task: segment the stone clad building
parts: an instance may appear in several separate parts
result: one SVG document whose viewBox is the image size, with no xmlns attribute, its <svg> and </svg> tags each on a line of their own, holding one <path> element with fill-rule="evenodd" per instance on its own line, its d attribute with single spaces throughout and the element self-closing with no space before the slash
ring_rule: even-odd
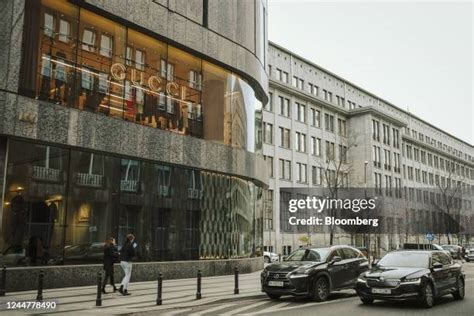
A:
<svg viewBox="0 0 474 316">
<path fill-rule="evenodd" d="M 125 1 L 64 1 L 42 0 L 38 1 L 3 1 L 0 5 L 1 36 L 0 71 L 0 179 L 3 191 L 0 213 L 0 237 L 1 261 L 9 266 L 101 263 L 104 240 L 113 235 L 121 245 L 127 233 L 134 233 L 139 245 L 138 262 L 252 258 L 260 263 L 263 243 L 263 193 L 267 183 L 262 154 L 262 105 L 268 101 L 265 66 L 267 57 L 267 3 L 261 0 L 243 1 Z"/>
<path fill-rule="evenodd" d="M 264 241 L 266 249 L 277 253 L 286 254 L 306 243 L 307 236 L 312 245 L 327 245 L 329 241 L 329 231 L 318 227 L 305 228 L 291 227 L 288 223 L 288 212 L 281 208 L 280 188 L 323 188 L 335 182 L 341 188 L 370 188 L 379 196 L 384 198 L 383 226 L 378 237 L 372 236 L 372 249 L 381 253 L 400 247 L 405 242 L 428 243 L 424 236 L 428 232 L 436 233 L 434 242 L 441 244 L 448 243 L 446 232 L 450 232 L 450 242 L 466 244 L 473 232 L 474 224 L 473 212 L 474 160 L 474 150 L 473 146 L 381 98 L 274 43 L 270 43 L 267 71 L 269 75 L 269 101 L 263 110 L 263 152 L 269 176 L 269 193 L 266 200 Z M 340 230 L 334 236 L 335 244 L 353 244 L 360 247 L 367 246 L 367 236 Z M 450 196 L 454 197 L 449 213 L 441 201 Z M 341 173 L 336 176 L 336 168 Z M 450 195 L 450 190 L 458 193 Z"/>
</svg>

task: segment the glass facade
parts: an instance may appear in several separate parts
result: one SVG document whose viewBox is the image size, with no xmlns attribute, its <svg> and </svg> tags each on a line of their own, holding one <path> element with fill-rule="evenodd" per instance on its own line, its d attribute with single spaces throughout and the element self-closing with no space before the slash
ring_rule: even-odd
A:
<svg viewBox="0 0 474 316">
<path fill-rule="evenodd" d="M 65 1 L 44 0 L 27 2 L 28 6 L 37 7 L 28 11 L 33 13 L 25 16 L 28 32 L 37 31 L 26 35 L 26 45 L 23 57 L 21 93 L 66 106 L 118 118 L 136 123 L 177 133 L 217 141 L 253 152 L 261 150 L 262 105 L 251 86 L 235 73 L 205 61 L 170 45 Z"/>
<path fill-rule="evenodd" d="M 263 239 L 263 188 L 250 181 L 227 175 L 125 158 L 14 140 L 9 140 L 8 154 L 0 246 L 3 252 L 0 262 L 9 266 L 24 265 L 69 264 L 98 263 L 102 260 L 104 240 L 113 235 L 121 246 L 127 233 L 133 233 L 138 243 L 138 261 L 159 261 L 238 258 L 255 256 L 261 254 Z"/>
</svg>

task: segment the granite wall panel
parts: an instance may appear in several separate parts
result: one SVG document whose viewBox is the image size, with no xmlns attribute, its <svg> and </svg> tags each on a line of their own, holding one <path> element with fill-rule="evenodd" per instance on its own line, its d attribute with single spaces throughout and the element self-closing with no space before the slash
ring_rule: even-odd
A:
<svg viewBox="0 0 474 316">
<path fill-rule="evenodd" d="M 263 269 L 263 257 L 240 259 L 220 260 L 181 261 L 161 262 L 133 263 L 133 269 L 131 282 L 155 281 L 161 271 L 165 280 L 172 279 L 192 278 L 196 277 L 197 271 L 201 270 L 203 278 L 210 276 L 227 275 L 233 274 L 235 266 L 239 266 L 239 273 L 249 273 Z M 37 289 L 38 276 L 41 270 L 44 272 L 44 289 L 59 288 L 81 286 L 92 286 L 97 284 L 97 272 L 103 272 L 101 263 L 91 265 L 73 265 L 59 266 L 29 267 L 7 268 L 6 288 L 7 296 L 9 292 L 32 290 Z M 123 276 L 123 272 L 119 264 L 115 264 L 114 271 L 116 283 L 119 283 Z"/>
</svg>

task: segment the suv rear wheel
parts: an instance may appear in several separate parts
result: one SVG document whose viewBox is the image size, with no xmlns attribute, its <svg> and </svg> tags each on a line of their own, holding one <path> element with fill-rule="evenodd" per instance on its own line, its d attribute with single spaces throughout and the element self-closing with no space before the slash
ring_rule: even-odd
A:
<svg viewBox="0 0 474 316">
<path fill-rule="evenodd" d="M 326 277 L 319 277 L 315 282 L 313 290 L 313 294 L 312 297 L 314 301 L 319 302 L 326 301 L 329 295 L 330 290 L 329 287 L 329 283 Z"/>
</svg>

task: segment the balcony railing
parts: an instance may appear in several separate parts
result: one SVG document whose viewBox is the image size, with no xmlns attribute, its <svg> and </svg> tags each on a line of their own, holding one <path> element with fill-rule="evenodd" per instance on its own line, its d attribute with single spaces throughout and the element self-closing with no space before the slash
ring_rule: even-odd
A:
<svg viewBox="0 0 474 316">
<path fill-rule="evenodd" d="M 120 184 L 122 193 L 123 192 L 139 192 L 140 182 L 136 180 L 121 180 L 121 184 Z"/>
<path fill-rule="evenodd" d="M 78 185 L 94 187 L 102 187 L 103 185 L 104 179 L 103 181 L 104 177 L 103 175 L 94 174 L 82 173 L 78 173 L 77 175 L 76 182 Z"/>
<path fill-rule="evenodd" d="M 33 179 L 40 180 L 56 181 L 60 181 L 61 173 L 59 169 L 48 168 L 40 166 L 33 166 L 33 173 L 32 175 Z"/>
</svg>

